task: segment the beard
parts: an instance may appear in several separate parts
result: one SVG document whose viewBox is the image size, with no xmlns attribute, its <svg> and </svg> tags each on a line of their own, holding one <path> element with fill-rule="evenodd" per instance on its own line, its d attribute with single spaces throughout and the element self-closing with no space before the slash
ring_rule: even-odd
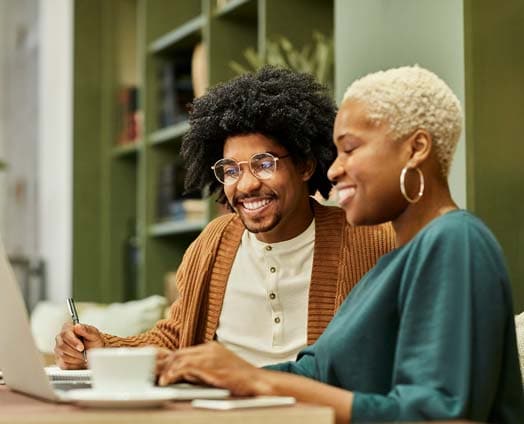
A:
<svg viewBox="0 0 524 424">
<path fill-rule="evenodd" d="M 271 195 L 271 205 L 270 203 L 271 210 L 264 211 L 259 215 L 252 215 L 246 212 L 243 206 L 239 202 L 240 199 L 246 199 L 258 197 L 268 197 L 267 193 L 263 196 L 261 192 L 247 196 L 240 196 L 234 201 L 235 207 L 231 207 L 239 216 L 242 222 L 248 231 L 252 233 L 264 233 L 272 230 L 281 222 L 282 218 L 281 212 L 278 208 L 278 199 L 276 195 Z"/>
<path fill-rule="evenodd" d="M 280 222 L 282 218 L 281 214 L 279 212 L 275 214 L 268 218 L 256 219 L 258 218 L 247 217 L 241 212 L 237 211 L 237 212 L 242 222 L 248 231 L 252 233 L 263 233 L 268 232 L 274 229 Z"/>
</svg>

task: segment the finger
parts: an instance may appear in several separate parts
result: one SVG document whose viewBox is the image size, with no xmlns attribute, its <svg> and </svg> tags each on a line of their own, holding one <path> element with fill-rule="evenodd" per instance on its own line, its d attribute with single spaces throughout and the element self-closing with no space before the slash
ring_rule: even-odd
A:
<svg viewBox="0 0 524 424">
<path fill-rule="evenodd" d="M 96 327 L 84 324 L 76 324 L 73 328 L 75 335 L 82 337 L 86 341 L 95 343 L 102 342 L 102 339 L 99 331 Z"/>
<path fill-rule="evenodd" d="M 58 366 L 63 369 L 80 369 L 86 367 L 85 361 L 81 358 L 77 358 L 72 356 L 62 354 L 60 355 L 55 352 L 55 361 Z"/>
<path fill-rule="evenodd" d="M 156 356 L 157 360 L 162 360 L 170 356 L 173 352 L 172 350 L 164 348 L 157 348 L 157 352 Z"/>
<path fill-rule="evenodd" d="M 204 358 L 199 355 L 187 356 L 183 356 L 181 357 L 173 353 L 170 357 L 160 364 L 164 370 L 175 370 L 186 369 L 190 368 L 195 367 L 205 366 L 204 362 L 205 362 Z"/>
<path fill-rule="evenodd" d="M 159 360 L 156 361 L 155 368 L 155 373 L 158 375 L 160 375 L 163 371 L 167 367 L 171 364 L 172 361 L 171 361 L 170 357 L 166 357 L 166 358 Z"/>
<path fill-rule="evenodd" d="M 202 367 L 198 367 L 186 366 L 188 367 L 178 368 L 171 367 L 165 370 L 159 378 L 159 385 L 165 385 L 175 383 L 181 381 L 188 381 L 194 383 L 204 383 L 210 385 L 222 387 L 218 374 L 211 369 Z"/>
<path fill-rule="evenodd" d="M 66 343 L 63 338 L 60 334 L 55 337 L 55 348 L 54 350 L 56 354 L 60 356 L 66 354 L 79 358 L 82 357 L 83 343 L 81 346 L 81 350 L 78 349 L 77 346 L 69 344 L 72 342 Z"/>
<path fill-rule="evenodd" d="M 188 347 L 174 351 L 173 354 L 178 358 L 182 358 L 187 356 L 191 356 L 208 352 L 210 344 L 212 343 L 204 343 L 206 344 L 202 344 Z"/>
<path fill-rule="evenodd" d="M 184 379 L 193 383 L 197 383 L 204 384 L 212 386 L 223 387 L 223 382 L 221 381 L 213 370 L 206 368 L 193 368 L 184 374 Z"/>
<path fill-rule="evenodd" d="M 62 330 L 62 332 L 57 336 L 56 341 L 57 346 L 63 349 L 69 347 L 80 352 L 84 351 L 84 345 L 82 341 L 75 333 L 73 330 L 72 326 L 69 330 Z"/>
<path fill-rule="evenodd" d="M 187 368 L 182 369 L 170 369 L 161 374 L 159 378 L 159 385 L 163 386 L 175 383 L 182 381 L 188 381 L 194 383 L 202 382 L 198 378 L 193 372 L 193 369 Z"/>
<path fill-rule="evenodd" d="M 155 370 L 160 382 L 160 380 L 162 375 L 167 375 L 168 371 L 170 373 L 172 380 L 169 380 L 169 384 L 176 381 L 180 381 L 184 377 L 179 377 L 178 373 L 186 372 L 188 369 L 204 367 L 208 367 L 212 368 L 213 360 L 208 353 L 202 352 L 197 352 L 201 349 L 193 351 L 192 355 L 180 355 L 178 351 L 172 351 L 165 359 L 157 361 Z M 187 351 L 188 349 L 183 349 Z"/>
<path fill-rule="evenodd" d="M 156 371 L 157 369 L 157 373 L 159 373 L 159 369 L 163 368 L 165 365 L 170 359 L 172 351 L 165 349 L 162 348 L 157 350 L 155 365 Z"/>
<path fill-rule="evenodd" d="M 230 357 L 229 352 L 225 355 L 221 352 L 215 352 L 207 349 L 205 350 L 196 351 L 189 355 L 182 355 L 174 354 L 173 367 L 178 368 L 194 367 L 203 368 L 214 368 L 218 367 L 221 368 L 234 366 L 236 361 L 234 361 L 235 357 Z"/>
</svg>

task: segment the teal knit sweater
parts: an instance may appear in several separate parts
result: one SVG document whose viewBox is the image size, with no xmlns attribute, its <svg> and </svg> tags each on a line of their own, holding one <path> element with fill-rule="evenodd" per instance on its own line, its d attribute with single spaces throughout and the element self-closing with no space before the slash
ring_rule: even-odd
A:
<svg viewBox="0 0 524 424">
<path fill-rule="evenodd" d="M 398 421 L 463 418 L 478 421 L 512 424 L 524 424 L 524 402 L 516 344 L 511 292 L 501 250 L 493 235 L 481 221 L 466 211 L 453 211 L 432 221 L 407 244 L 381 258 L 375 267 L 367 273 L 350 294 L 317 342 L 300 353 L 296 361 L 268 367 L 305 376 L 355 392 L 352 411 L 353 422 Z"/>
</svg>

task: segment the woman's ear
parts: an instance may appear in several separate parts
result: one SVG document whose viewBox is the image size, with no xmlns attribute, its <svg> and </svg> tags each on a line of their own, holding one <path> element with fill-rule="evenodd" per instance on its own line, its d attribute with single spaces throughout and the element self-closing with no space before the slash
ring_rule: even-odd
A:
<svg viewBox="0 0 524 424">
<path fill-rule="evenodd" d="M 312 158 L 311 158 L 302 163 L 301 168 L 302 180 L 305 181 L 309 181 L 309 180 L 313 175 L 315 171 L 316 167 L 316 160 Z"/>
<path fill-rule="evenodd" d="M 413 167 L 417 167 L 421 165 L 429 156 L 431 152 L 432 148 L 432 139 L 431 135 L 427 130 L 419 129 L 414 132 L 410 138 L 409 143 L 410 143 L 411 155 L 409 162 Z"/>
</svg>

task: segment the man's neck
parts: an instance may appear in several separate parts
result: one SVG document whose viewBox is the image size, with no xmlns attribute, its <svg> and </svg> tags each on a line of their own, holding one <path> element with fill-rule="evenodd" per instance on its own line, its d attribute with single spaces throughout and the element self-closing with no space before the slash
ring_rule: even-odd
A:
<svg viewBox="0 0 524 424">
<path fill-rule="evenodd" d="M 286 241 L 294 238 L 303 233 L 310 225 L 314 217 L 313 207 L 308 197 L 307 203 L 300 208 L 300 213 L 290 216 L 286 219 L 284 219 L 276 226 L 271 231 L 256 233 L 255 236 L 259 241 L 270 244 Z"/>
</svg>

